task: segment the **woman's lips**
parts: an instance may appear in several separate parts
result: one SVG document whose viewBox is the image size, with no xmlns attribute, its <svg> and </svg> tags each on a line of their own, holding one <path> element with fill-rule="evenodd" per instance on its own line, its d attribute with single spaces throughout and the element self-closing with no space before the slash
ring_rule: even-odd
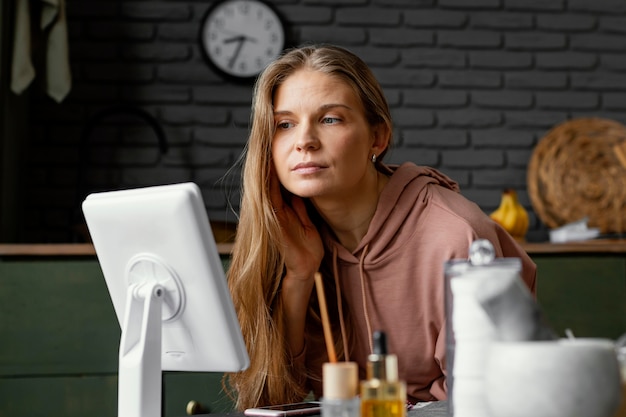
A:
<svg viewBox="0 0 626 417">
<path fill-rule="evenodd" d="M 293 171 L 300 174 L 309 174 L 313 173 L 318 172 L 323 169 L 325 167 L 317 163 L 311 162 L 307 162 L 305 163 L 300 163 L 295 166 L 292 170 Z"/>
</svg>

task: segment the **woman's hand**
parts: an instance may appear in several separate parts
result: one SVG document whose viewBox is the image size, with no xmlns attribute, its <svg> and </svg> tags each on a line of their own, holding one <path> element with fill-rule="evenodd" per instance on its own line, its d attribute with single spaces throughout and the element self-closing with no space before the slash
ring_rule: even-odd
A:
<svg viewBox="0 0 626 417">
<path fill-rule="evenodd" d="M 280 181 L 273 170 L 270 181 L 270 198 L 282 230 L 282 248 L 285 261 L 286 273 L 281 283 L 282 287 L 281 296 L 285 322 L 285 339 L 290 352 L 294 357 L 303 352 L 305 346 L 304 337 L 306 317 L 309 301 L 314 285 L 314 275 L 318 270 L 322 260 L 324 252 L 322 241 L 317 229 L 308 216 L 304 201 L 300 197 L 292 196 L 288 202 L 282 197 Z"/>
<path fill-rule="evenodd" d="M 282 197 L 280 181 L 273 169 L 270 181 L 270 198 L 282 230 L 282 246 L 285 259 L 287 276 L 291 279 L 308 280 L 313 281 L 314 273 L 318 271 L 324 254 L 324 250 L 320 235 L 316 227 L 309 218 L 304 201 L 299 196 L 292 196 L 288 202 Z"/>
</svg>

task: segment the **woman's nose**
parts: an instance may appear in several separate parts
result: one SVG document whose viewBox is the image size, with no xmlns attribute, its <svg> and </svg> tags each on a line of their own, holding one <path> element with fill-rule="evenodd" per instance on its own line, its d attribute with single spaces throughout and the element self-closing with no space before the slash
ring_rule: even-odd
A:
<svg viewBox="0 0 626 417">
<path fill-rule="evenodd" d="M 317 133 L 313 127 L 305 124 L 301 124 L 296 141 L 296 146 L 297 150 L 301 151 L 308 150 L 314 150 L 319 148 L 319 141 Z"/>
</svg>

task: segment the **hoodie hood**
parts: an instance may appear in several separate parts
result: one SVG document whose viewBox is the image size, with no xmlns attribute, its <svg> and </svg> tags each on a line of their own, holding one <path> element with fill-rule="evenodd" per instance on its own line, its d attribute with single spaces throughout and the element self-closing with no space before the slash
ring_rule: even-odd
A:
<svg viewBox="0 0 626 417">
<path fill-rule="evenodd" d="M 518 257 L 523 260 L 524 280 L 534 292 L 536 268 L 528 256 L 503 229 L 495 223 L 475 204 L 461 195 L 457 183 L 435 169 L 407 163 L 400 166 L 379 167 L 391 177 L 381 193 L 377 207 L 367 232 L 353 252 L 349 251 L 338 242 L 331 231 L 324 227 L 320 228 L 327 252 L 321 267 L 335 282 L 341 331 L 346 358 L 359 364 L 360 379 L 365 379 L 368 356 L 372 351 L 372 337 L 374 329 L 387 332 L 389 351 L 398 355 L 399 379 L 407 382 L 407 396 L 413 401 L 432 401 L 446 398 L 446 369 L 444 283 L 444 262 L 451 259 L 467 258 L 470 243 L 478 238 L 490 239 L 497 251 L 497 256 Z M 322 363 L 328 360 L 325 343 L 310 338 L 308 342 L 306 358 L 308 369 L 319 369 L 319 378 L 309 378 L 317 395 L 322 395 L 321 378 Z"/>
<path fill-rule="evenodd" d="M 353 263 L 364 262 L 365 266 L 372 263 L 376 263 L 396 237 L 399 230 L 410 212 L 422 209 L 428 195 L 428 186 L 433 185 L 440 186 L 460 193 L 458 183 L 436 169 L 407 162 L 399 166 L 395 165 L 381 165 L 380 170 L 390 176 L 390 180 L 381 193 L 376 211 L 371 221 L 367 232 L 352 254 L 336 240 L 333 234 L 328 231 L 324 231 L 324 241 L 331 252 L 336 251 L 338 258 L 344 262 Z M 362 251 L 367 247 L 367 254 L 362 260 Z"/>
</svg>

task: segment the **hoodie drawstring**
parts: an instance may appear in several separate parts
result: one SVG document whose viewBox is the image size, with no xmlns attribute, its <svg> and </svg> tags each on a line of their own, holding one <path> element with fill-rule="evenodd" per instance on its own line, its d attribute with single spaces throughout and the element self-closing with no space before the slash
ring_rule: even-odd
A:
<svg viewBox="0 0 626 417">
<path fill-rule="evenodd" d="M 336 290 L 342 340 L 344 347 L 345 360 L 349 362 L 349 350 L 347 342 L 347 335 L 343 313 L 341 291 L 339 282 L 338 263 L 337 259 L 338 257 L 337 248 L 333 245 L 333 271 Z M 373 336 L 367 303 L 367 289 L 365 281 L 364 260 L 367 254 L 369 246 L 365 245 L 359 261 L 359 272 L 362 296 L 362 304 L 365 321 L 368 334 L 368 341 L 370 349 L 370 352 L 373 352 L 372 336 Z"/>
<path fill-rule="evenodd" d="M 370 348 L 370 352 L 373 353 L 372 336 L 373 336 L 367 304 L 367 299 L 365 277 L 364 264 L 364 260 L 368 250 L 369 245 L 365 245 L 362 254 L 360 258 L 359 267 L 359 271 L 360 279 L 362 294 L 362 301 L 363 311 L 367 329 L 368 335 L 368 341 Z"/>
<path fill-rule="evenodd" d="M 337 250 L 336 246 L 333 246 L 333 271 L 336 290 L 336 294 L 339 313 L 339 317 L 342 341 L 344 347 L 344 351 L 345 361 L 350 361 L 348 344 L 347 343 L 347 335 L 343 313 L 342 301 L 341 292 L 338 275 Z"/>
</svg>

